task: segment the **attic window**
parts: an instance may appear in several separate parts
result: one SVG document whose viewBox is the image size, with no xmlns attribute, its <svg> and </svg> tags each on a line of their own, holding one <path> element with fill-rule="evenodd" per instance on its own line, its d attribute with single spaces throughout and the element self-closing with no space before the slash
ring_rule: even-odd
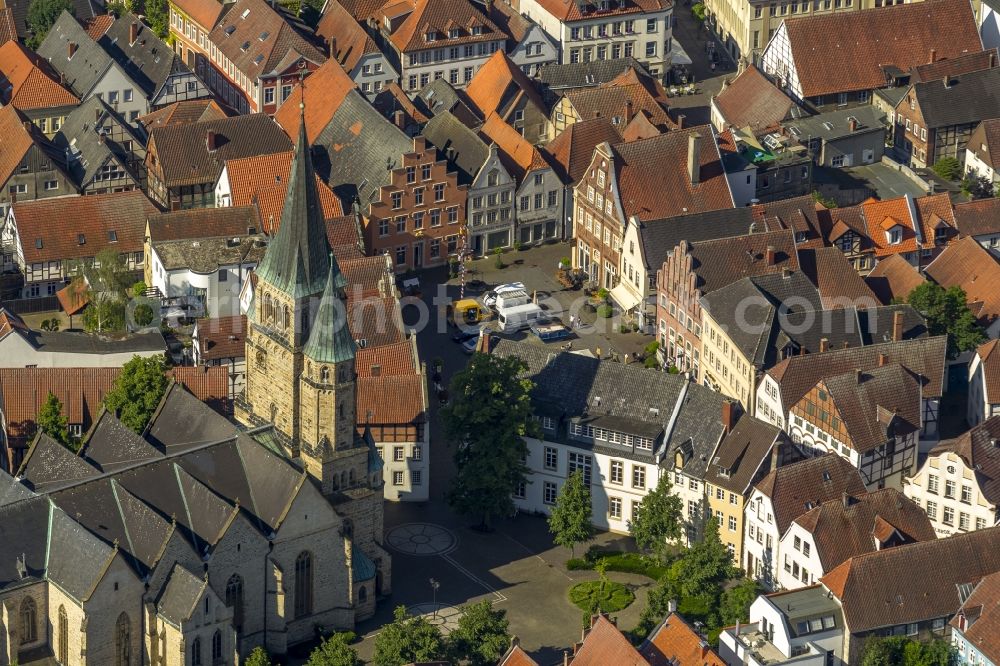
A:
<svg viewBox="0 0 1000 666">
<path fill-rule="evenodd" d="M 430 30 L 425 33 L 425 41 L 432 42 L 436 41 L 437 35 L 436 31 Z"/>
<path fill-rule="evenodd" d="M 824 470 L 823 475 L 823 481 L 827 482 L 831 481 L 831 476 L 829 472 Z"/>
<path fill-rule="evenodd" d="M 86 241 L 85 235 L 81 233 L 82 234 L 78 234 L 78 243 L 79 245 L 83 245 L 87 242 Z"/>
<path fill-rule="evenodd" d="M 245 41 L 241 46 L 241 51 L 245 52 L 249 49 L 250 43 L 249 41 Z"/>
<path fill-rule="evenodd" d="M 255 57 L 254 62 L 255 64 L 260 65 L 262 62 L 264 58 L 263 54 L 260 54 Z"/>
<path fill-rule="evenodd" d="M 453 28 L 448 30 L 448 37 L 451 38 L 455 38 L 459 37 L 460 32 L 457 28 Z"/>
<path fill-rule="evenodd" d="M 115 230 L 109 230 L 108 233 L 108 238 L 109 242 L 116 242 L 118 241 L 117 234 Z"/>
<path fill-rule="evenodd" d="M 227 37 L 232 35 L 235 31 L 235 26 L 230 25 L 225 28 L 224 32 Z"/>
<path fill-rule="evenodd" d="M 264 41 L 269 37 L 269 31 L 265 31 L 260 34 L 259 39 L 259 40 L 263 42 Z"/>
<path fill-rule="evenodd" d="M 35 242 L 35 248 L 38 249 L 42 249 L 43 247 L 43 241 L 41 238 L 37 238 Z"/>
<path fill-rule="evenodd" d="M 246 19 L 250 12 L 250 8 L 248 8 L 243 11 L 241 15 L 241 19 Z"/>
<path fill-rule="evenodd" d="M 472 27 L 472 35 L 477 36 L 482 35 L 483 33 L 483 27 L 478 25 Z"/>
</svg>

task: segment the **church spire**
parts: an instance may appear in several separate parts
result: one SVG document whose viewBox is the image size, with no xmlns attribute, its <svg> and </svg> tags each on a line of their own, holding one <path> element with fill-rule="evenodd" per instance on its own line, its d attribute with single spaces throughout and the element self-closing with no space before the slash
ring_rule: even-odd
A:
<svg viewBox="0 0 1000 666">
<path fill-rule="evenodd" d="M 326 235 L 325 222 L 319 196 L 305 128 L 304 103 L 300 103 L 300 122 L 298 136 L 290 171 L 280 226 L 257 269 L 259 278 L 295 299 L 319 293 L 330 269 L 330 249 Z"/>
<path fill-rule="evenodd" d="M 320 301 L 315 321 L 302 353 L 314 362 L 334 364 L 354 359 L 356 351 L 356 346 L 348 326 L 347 319 L 346 306 L 341 297 L 345 284 L 345 280 L 339 270 L 335 257 L 330 253 L 329 258 L 329 268 L 326 283 Z"/>
</svg>

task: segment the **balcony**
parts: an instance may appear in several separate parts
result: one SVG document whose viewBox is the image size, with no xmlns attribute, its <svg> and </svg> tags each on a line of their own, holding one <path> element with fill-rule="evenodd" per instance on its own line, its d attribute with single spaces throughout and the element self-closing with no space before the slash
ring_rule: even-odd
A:
<svg viewBox="0 0 1000 666">
<path fill-rule="evenodd" d="M 731 666 L 739 665 L 756 666 L 788 665 L 801 666 L 824 666 L 826 662 L 826 652 L 811 642 L 791 649 L 792 654 L 787 656 L 776 646 L 767 637 L 760 629 L 758 622 L 747 625 L 725 628 L 720 636 L 719 654 Z"/>
</svg>

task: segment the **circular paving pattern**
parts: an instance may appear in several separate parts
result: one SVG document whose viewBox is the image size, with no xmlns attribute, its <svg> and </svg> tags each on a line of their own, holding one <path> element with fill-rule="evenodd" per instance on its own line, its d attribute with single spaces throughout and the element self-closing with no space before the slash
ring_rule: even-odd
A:
<svg viewBox="0 0 1000 666">
<path fill-rule="evenodd" d="M 457 627 L 459 619 L 461 615 L 461 610 L 456 607 L 430 603 L 425 603 L 412 606 L 407 609 L 410 614 L 414 616 L 421 616 L 431 624 L 437 626 L 443 635 L 447 636 L 453 630 Z"/>
<path fill-rule="evenodd" d="M 388 544 L 392 549 L 405 554 L 419 556 L 427 556 L 440 555 L 451 551 L 456 546 L 456 539 L 453 533 L 443 527 L 427 523 L 409 523 L 392 528 L 388 533 L 386 539 Z"/>
</svg>

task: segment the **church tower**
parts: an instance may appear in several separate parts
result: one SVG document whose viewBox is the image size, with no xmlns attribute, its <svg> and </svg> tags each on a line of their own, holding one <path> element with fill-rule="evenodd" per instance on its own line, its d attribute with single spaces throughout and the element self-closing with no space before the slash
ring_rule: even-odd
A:
<svg viewBox="0 0 1000 666">
<path fill-rule="evenodd" d="M 307 471 L 345 520 L 345 529 L 357 547 L 376 565 L 379 591 L 388 592 L 390 559 L 381 546 L 383 526 L 381 462 L 369 434 L 356 434 L 356 402 L 355 343 L 349 329 L 345 293 L 346 281 L 329 246 L 303 116 L 291 166 L 281 224 L 256 271 L 257 281 L 247 317 L 246 352 L 247 373 L 245 395 L 236 401 L 236 419 L 248 426 L 272 424 L 286 455 Z"/>
</svg>

